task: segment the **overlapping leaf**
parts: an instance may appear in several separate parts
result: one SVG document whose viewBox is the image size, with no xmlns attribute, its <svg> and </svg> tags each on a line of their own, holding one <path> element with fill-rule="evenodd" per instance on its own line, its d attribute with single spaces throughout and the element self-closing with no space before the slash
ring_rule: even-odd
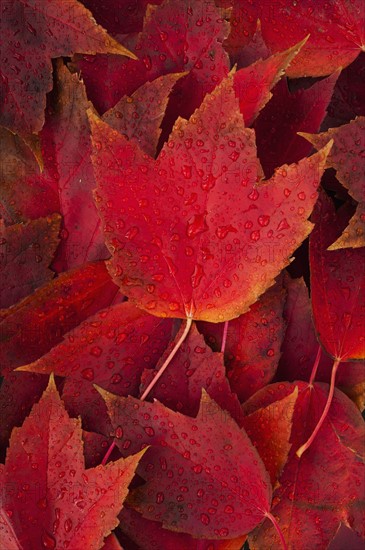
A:
<svg viewBox="0 0 365 550">
<path fill-rule="evenodd" d="M 92 550 L 97 550 L 102 547 L 104 538 L 118 523 L 117 516 L 128 493 L 128 486 L 133 476 L 141 455 L 136 455 L 107 465 L 85 470 L 82 446 L 80 420 L 69 419 L 55 387 L 52 378 L 40 401 L 33 409 L 21 428 L 16 428 L 12 434 L 5 464 L 0 466 L 1 483 L 3 487 L 0 516 L 0 544 L 3 549 L 42 548 L 53 549 L 63 547 L 76 550 L 81 545 Z"/>
<path fill-rule="evenodd" d="M 310 239 L 311 297 L 315 325 L 321 342 L 328 353 L 334 358 L 348 361 L 352 359 L 365 359 L 364 312 L 365 282 L 364 278 L 365 260 L 365 247 L 359 248 L 347 248 L 343 250 L 327 250 L 342 231 L 343 221 L 335 211 L 333 203 L 323 192 L 314 211 L 313 220 L 317 223 Z"/>
<path fill-rule="evenodd" d="M 65 3 L 61 0 L 52 0 L 48 3 L 41 0 L 5 0 L 2 5 L 2 30 L 3 42 L 1 74 L 2 83 L 1 88 L 2 103 L 0 124 L 17 133 L 26 135 L 41 130 L 44 120 L 44 111 L 46 103 L 46 93 L 52 89 L 52 69 L 51 58 L 70 56 L 77 52 L 90 53 L 111 53 L 132 56 L 130 52 L 108 35 L 104 29 L 96 24 L 89 12 L 76 0 L 71 0 Z"/>
<path fill-rule="evenodd" d="M 303 382 L 281 383 L 266 387 L 259 392 L 244 405 L 244 411 L 251 414 L 256 410 L 288 395 L 297 386 L 299 390 L 294 412 L 291 440 L 292 446 L 288 462 L 280 479 L 280 485 L 274 493 L 272 512 L 279 521 L 289 550 L 305 550 L 309 547 L 320 550 L 327 547 L 336 534 L 341 521 L 365 538 L 363 518 L 365 510 L 365 503 L 363 499 L 365 474 L 364 429 L 363 419 L 354 404 L 343 394 L 337 390 L 328 416 L 311 446 L 299 460 L 295 453 L 296 449 L 304 442 L 311 433 L 322 411 L 327 398 L 328 385 L 314 383 L 313 387 Z M 249 536 L 250 546 L 255 550 L 265 550 L 270 547 L 279 547 L 280 543 L 277 534 L 266 519 L 263 524 Z M 346 467 L 338 466 L 346 463 Z"/>
<path fill-rule="evenodd" d="M 247 42 L 256 30 L 256 21 L 260 18 L 264 40 L 273 52 L 281 51 L 285 48 L 292 46 L 310 34 L 309 40 L 288 70 L 288 75 L 292 77 L 315 76 L 324 76 L 350 64 L 364 48 L 365 40 L 365 10 L 361 0 L 340 3 L 335 0 L 324 1 L 306 0 L 295 2 L 288 0 L 278 0 L 268 5 L 258 0 L 243 3 L 239 0 L 219 0 L 220 5 L 233 5 L 233 12 L 231 18 L 231 34 L 228 40 L 228 47 L 234 53 Z"/>
<path fill-rule="evenodd" d="M 100 390 L 106 402 L 115 432 L 117 445 L 124 456 L 151 444 L 138 470 L 138 474 L 146 480 L 145 484 L 132 492 L 129 501 L 146 518 L 161 522 L 163 526 L 175 531 L 182 531 L 197 537 L 224 539 L 240 536 L 249 531 L 263 519 L 265 512 L 269 512 L 271 497 L 271 486 L 269 477 L 259 456 L 244 431 L 205 394 L 202 398 L 198 416 L 192 419 L 165 407 L 157 401 L 153 403 L 141 402 L 131 397 L 118 397 Z"/>
<path fill-rule="evenodd" d="M 113 255 L 108 266 L 114 279 L 132 300 L 151 313 L 162 316 L 187 317 L 217 322 L 236 317 L 248 309 L 266 289 L 274 283 L 274 279 L 288 262 L 291 254 L 308 234 L 312 226 L 307 220 L 317 196 L 316 190 L 321 176 L 328 148 L 296 165 L 282 166 L 269 182 L 261 183 L 262 172 L 256 153 L 253 130 L 244 128 L 232 85 L 232 78 L 227 78 L 205 101 L 188 122 L 180 118 L 156 162 L 143 153 L 133 144 L 90 113 L 94 144 L 93 157 L 95 175 L 98 185 L 96 196 L 98 209 L 103 220 L 106 242 Z M 256 277 L 256 266 L 260 266 L 260 278 Z"/>
<path fill-rule="evenodd" d="M 119 99 L 125 95 L 130 95 L 143 84 L 164 74 L 189 71 L 188 75 L 177 86 L 173 109 L 176 115 L 188 116 L 199 106 L 205 94 L 211 92 L 217 84 L 227 75 L 229 68 L 228 56 L 221 44 L 227 35 L 229 27 L 220 10 L 215 7 L 214 2 L 206 2 L 202 0 L 166 0 L 159 6 L 149 6 L 145 17 L 143 30 L 132 43 L 131 47 L 139 60 L 126 60 L 115 57 L 103 56 L 83 60 L 78 64 L 83 75 L 89 96 L 99 112 L 104 112 L 114 106 Z"/>
<path fill-rule="evenodd" d="M 359 203 L 355 214 L 350 221 L 348 226 L 337 240 L 329 246 L 329 250 L 333 250 L 346 247 L 365 247 L 365 180 L 364 176 L 365 168 L 365 158 L 364 154 L 365 142 L 365 117 L 358 117 L 348 124 L 338 128 L 330 129 L 326 132 L 316 135 L 310 135 L 306 133 L 301 134 L 318 149 L 320 148 L 332 138 L 334 142 L 333 147 L 327 159 L 327 166 L 335 169 L 337 178 L 345 188 L 349 190 L 349 194 Z"/>
<path fill-rule="evenodd" d="M 0 308 L 6 308 L 14 304 L 54 277 L 54 272 L 49 268 L 59 243 L 60 217 L 57 213 L 52 216 L 42 218 L 23 224 L 17 224 L 6 226 L 0 219 L 0 256 L 1 260 L 0 269 Z"/>
</svg>

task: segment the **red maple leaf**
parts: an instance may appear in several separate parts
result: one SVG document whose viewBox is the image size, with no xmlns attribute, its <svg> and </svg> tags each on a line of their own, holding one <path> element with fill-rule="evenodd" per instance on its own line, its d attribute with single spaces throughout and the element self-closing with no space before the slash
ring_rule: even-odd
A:
<svg viewBox="0 0 365 550">
<path fill-rule="evenodd" d="M 249 414 L 292 393 L 297 385 L 299 392 L 295 406 L 291 436 L 292 446 L 288 460 L 273 496 L 273 514 L 278 518 L 285 539 L 289 548 L 304 550 L 310 547 L 321 549 L 328 546 L 338 529 L 341 521 L 352 528 L 364 538 L 365 534 L 363 520 L 365 509 L 363 499 L 365 472 L 365 432 L 364 423 L 360 413 L 352 402 L 341 392 L 336 390 L 330 410 L 317 437 L 307 451 L 299 459 L 294 452 L 307 439 L 317 422 L 327 398 L 328 386 L 321 383 L 309 384 L 302 382 L 280 383 L 262 389 L 244 405 L 244 411 Z M 276 533 L 267 520 L 249 536 L 250 547 L 259 550 L 280 544 Z"/>
<path fill-rule="evenodd" d="M 63 547 L 76 550 L 82 545 L 86 548 L 98 550 L 101 546 L 104 538 L 118 523 L 117 517 L 128 491 L 128 487 L 142 454 L 86 470 L 82 453 L 81 422 L 68 417 L 55 386 L 52 378 L 40 401 L 33 409 L 21 428 L 15 428 L 12 434 L 5 464 L 0 466 L 1 483 L 3 487 L 0 516 L 0 535 L 1 547 L 16 549 L 25 548 L 34 549 L 42 547 L 52 549 Z"/>
</svg>

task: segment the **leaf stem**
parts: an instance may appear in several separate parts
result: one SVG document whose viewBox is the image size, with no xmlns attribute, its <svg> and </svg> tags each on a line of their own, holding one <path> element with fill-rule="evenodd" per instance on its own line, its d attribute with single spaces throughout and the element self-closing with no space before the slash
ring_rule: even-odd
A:
<svg viewBox="0 0 365 550">
<path fill-rule="evenodd" d="M 335 385 L 335 380 L 337 369 L 340 363 L 340 360 L 336 359 L 333 364 L 330 383 L 330 387 L 326 403 L 324 409 L 320 418 L 314 430 L 308 440 L 296 451 L 296 455 L 300 458 L 304 452 L 308 449 L 314 440 L 324 421 L 327 415 L 330 408 L 334 393 Z"/>
<path fill-rule="evenodd" d="M 156 375 L 147 387 L 140 398 L 141 401 L 144 401 L 152 389 L 165 371 L 186 338 L 190 330 L 192 324 L 193 318 L 191 317 L 187 317 L 186 324 L 185 328 L 179 339 L 163 364 Z M 115 441 L 113 441 L 106 453 L 103 459 L 101 464 L 104 465 L 106 464 L 115 446 L 116 446 Z"/>
<path fill-rule="evenodd" d="M 278 523 L 275 518 L 270 512 L 266 512 L 265 514 L 266 516 L 272 523 L 280 538 L 281 543 L 283 550 L 288 550 L 288 548 L 282 532 Z"/>
<path fill-rule="evenodd" d="M 316 357 L 312 370 L 309 382 L 309 385 L 312 385 L 315 379 L 320 361 L 321 355 L 321 346 L 319 346 L 318 349 Z"/>
<path fill-rule="evenodd" d="M 228 330 L 228 325 L 229 321 L 225 321 L 223 329 L 222 341 L 221 348 L 221 353 L 224 353 L 226 345 Z"/>
<path fill-rule="evenodd" d="M 114 440 L 108 449 L 101 463 L 104 467 L 105 466 L 113 450 L 116 445 Z"/>
<path fill-rule="evenodd" d="M 179 339 L 172 350 L 159 370 L 153 379 L 144 391 L 139 400 L 144 401 L 157 382 L 161 377 L 174 357 L 189 333 L 192 324 L 193 318 L 191 317 L 187 317 L 186 324 L 185 328 Z"/>
</svg>

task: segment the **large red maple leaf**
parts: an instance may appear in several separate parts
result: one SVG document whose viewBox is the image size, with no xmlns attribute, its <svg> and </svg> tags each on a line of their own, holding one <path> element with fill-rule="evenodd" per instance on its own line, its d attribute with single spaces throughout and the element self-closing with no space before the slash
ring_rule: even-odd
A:
<svg viewBox="0 0 365 550">
<path fill-rule="evenodd" d="M 136 144 L 126 139 L 90 113 L 94 145 L 93 150 L 94 171 L 97 183 L 96 202 L 103 221 L 106 243 L 112 253 L 109 268 L 114 279 L 128 296 L 141 307 L 156 315 L 198 319 L 217 322 L 236 317 L 245 311 L 274 282 L 275 278 L 290 261 L 290 256 L 313 228 L 308 219 L 317 197 L 317 188 L 330 145 L 319 153 L 294 165 L 280 167 L 268 182 L 262 182 L 262 171 L 256 152 L 253 130 L 245 128 L 233 87 L 233 77 L 229 77 L 208 96 L 189 121 L 180 118 L 156 161 L 141 152 Z"/>
</svg>

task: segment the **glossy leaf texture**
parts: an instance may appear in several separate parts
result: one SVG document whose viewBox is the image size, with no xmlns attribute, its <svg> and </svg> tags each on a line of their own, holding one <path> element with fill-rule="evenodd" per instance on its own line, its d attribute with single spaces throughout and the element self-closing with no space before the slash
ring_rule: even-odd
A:
<svg viewBox="0 0 365 550">
<path fill-rule="evenodd" d="M 39 403 L 34 406 L 29 416 L 20 428 L 16 428 L 12 434 L 5 464 L 1 466 L 0 475 L 4 491 L 1 505 L 0 538 L 2 548 L 49 548 L 66 547 L 75 550 L 81 546 L 97 550 L 103 546 L 103 540 L 118 523 L 117 515 L 121 508 L 141 455 L 136 455 L 107 465 L 85 470 L 83 455 L 80 420 L 69 419 L 52 378 Z"/>
<path fill-rule="evenodd" d="M 248 309 L 266 289 L 272 285 L 283 267 L 288 264 L 290 256 L 313 228 L 307 220 L 317 197 L 317 189 L 330 144 L 319 153 L 294 165 L 284 166 L 267 182 L 261 182 L 262 172 L 256 153 L 253 131 L 244 127 L 230 76 L 210 94 L 189 121 L 180 118 L 156 161 L 143 154 L 133 142 L 129 142 L 90 113 L 93 138 L 93 162 L 97 183 L 96 202 L 103 221 L 106 242 L 113 256 L 108 265 L 113 278 L 125 293 L 137 304 L 157 316 L 186 317 L 217 322 L 236 317 Z M 256 265 L 260 265 L 260 279 L 255 275 Z"/>
<path fill-rule="evenodd" d="M 317 135 L 301 134 L 304 137 L 318 149 L 322 147 L 328 140 L 333 139 L 333 147 L 327 159 L 327 166 L 336 170 L 336 177 L 345 188 L 348 189 L 349 193 L 358 203 L 356 212 L 350 221 L 348 226 L 340 237 L 335 242 L 330 245 L 329 250 L 351 247 L 357 248 L 365 246 L 365 236 L 364 232 L 365 218 L 365 180 L 364 176 L 365 168 L 365 158 L 364 154 L 365 140 L 365 117 L 358 117 L 349 123 L 338 128 L 329 129 L 328 131 Z"/>
<path fill-rule="evenodd" d="M 362 417 L 353 403 L 341 392 L 336 390 L 329 413 L 316 439 L 299 460 L 294 452 L 310 435 L 321 413 L 327 398 L 328 384 L 316 383 L 312 386 L 302 382 L 294 383 L 279 383 L 262 389 L 244 405 L 244 413 L 253 414 L 255 410 L 292 393 L 296 386 L 298 390 L 298 397 L 295 405 L 291 438 L 292 445 L 288 460 L 273 496 L 273 504 L 272 513 L 278 520 L 289 550 L 304 550 L 310 547 L 320 550 L 327 547 L 336 534 L 341 522 L 349 526 L 361 537 L 365 537 L 363 518 L 365 512 L 363 497 L 365 476 L 364 443 L 364 425 Z M 279 538 L 266 519 L 249 537 L 250 548 L 257 550 L 280 546 Z"/>
<path fill-rule="evenodd" d="M 214 2 L 206 2 L 202 0 L 165 0 L 160 6 L 149 6 L 145 16 L 143 30 L 136 38 L 131 40 L 131 46 L 138 59 L 130 61 L 112 56 L 97 56 L 96 59 L 86 57 L 78 63 L 84 78 L 88 94 L 98 111 L 102 113 L 114 106 L 119 99 L 125 95 L 130 95 L 143 84 L 165 74 L 189 71 L 188 75 L 181 81 L 175 91 L 173 111 L 182 116 L 188 117 L 200 104 L 205 94 L 211 92 L 214 88 L 229 72 L 229 58 L 222 45 L 228 33 L 229 27 L 220 10 L 215 7 Z"/>
<path fill-rule="evenodd" d="M 248 42 L 255 32 L 257 19 L 261 22 L 262 34 L 266 43 L 273 52 L 281 51 L 297 43 L 309 35 L 308 41 L 288 70 L 288 75 L 292 77 L 323 76 L 348 65 L 364 50 L 365 40 L 365 10 L 361 0 L 340 3 L 335 0 L 325 1 L 306 0 L 295 2 L 288 0 L 278 0 L 268 5 L 258 0 L 253 0 L 248 3 L 237 0 L 219 0 L 218 4 L 227 6 L 233 4 L 233 11 L 231 17 L 231 33 L 228 39 L 228 49 L 235 54 L 242 46 Z"/>
<path fill-rule="evenodd" d="M 127 49 L 110 37 L 102 27 L 98 26 L 90 16 L 90 12 L 75 0 L 65 3 L 60 0 L 54 0 L 46 3 L 41 0 L 5 0 L 2 7 L 4 25 L 2 30 L 4 40 L 3 61 L 1 71 L 3 104 L 1 113 L 0 124 L 15 132 L 26 135 L 41 130 L 44 120 L 44 111 L 46 100 L 46 93 L 52 89 L 52 68 L 51 59 L 63 56 L 71 56 L 76 52 L 91 53 L 111 53 L 123 55 L 132 55 Z"/>
<path fill-rule="evenodd" d="M 35 362 L 21 367 L 20 370 L 46 374 L 54 373 L 55 375 L 65 377 L 62 397 L 69 412 L 72 416 L 82 415 L 84 428 L 99 431 L 105 428 L 108 419 L 103 401 L 93 386 L 95 384 L 118 395 L 130 395 L 139 396 L 139 388 L 143 369 L 154 367 L 168 343 L 172 329 L 172 320 L 158 318 L 142 311 L 129 303 L 122 303 L 102 310 L 89 317 L 74 329 L 64 335 L 63 340 Z"/>
<path fill-rule="evenodd" d="M 106 402 L 113 426 L 117 444 L 123 456 L 151 444 L 137 472 L 147 483 L 132 492 L 128 502 L 146 518 L 161 522 L 163 526 L 175 531 L 182 531 L 198 537 L 225 539 L 243 535 L 261 521 L 270 507 L 271 495 L 271 483 L 262 461 L 250 441 L 244 430 L 240 429 L 228 413 L 224 413 L 205 392 L 202 397 L 197 418 L 191 418 L 170 410 L 157 401 L 153 403 L 141 402 L 131 397 L 118 397 L 100 390 Z"/>
<path fill-rule="evenodd" d="M 341 219 L 339 214 L 335 212 L 333 202 L 322 192 L 312 218 L 316 224 L 310 239 L 311 296 L 314 320 L 317 332 L 322 345 L 331 356 L 342 361 L 365 358 L 364 313 L 365 309 L 364 296 L 364 290 L 365 248 L 347 248 L 343 250 L 328 250 L 329 246 L 336 240 L 343 229 L 342 225 L 347 225 L 346 219 Z"/>
<path fill-rule="evenodd" d="M 47 218 L 41 218 L 24 223 L 7 226 L 0 220 L 0 248 L 1 259 L 0 274 L 1 278 L 0 287 L 0 308 L 7 308 L 30 294 L 37 288 L 54 277 L 54 273 L 50 268 L 55 252 L 59 243 L 60 217 L 57 213 Z"/>
</svg>

